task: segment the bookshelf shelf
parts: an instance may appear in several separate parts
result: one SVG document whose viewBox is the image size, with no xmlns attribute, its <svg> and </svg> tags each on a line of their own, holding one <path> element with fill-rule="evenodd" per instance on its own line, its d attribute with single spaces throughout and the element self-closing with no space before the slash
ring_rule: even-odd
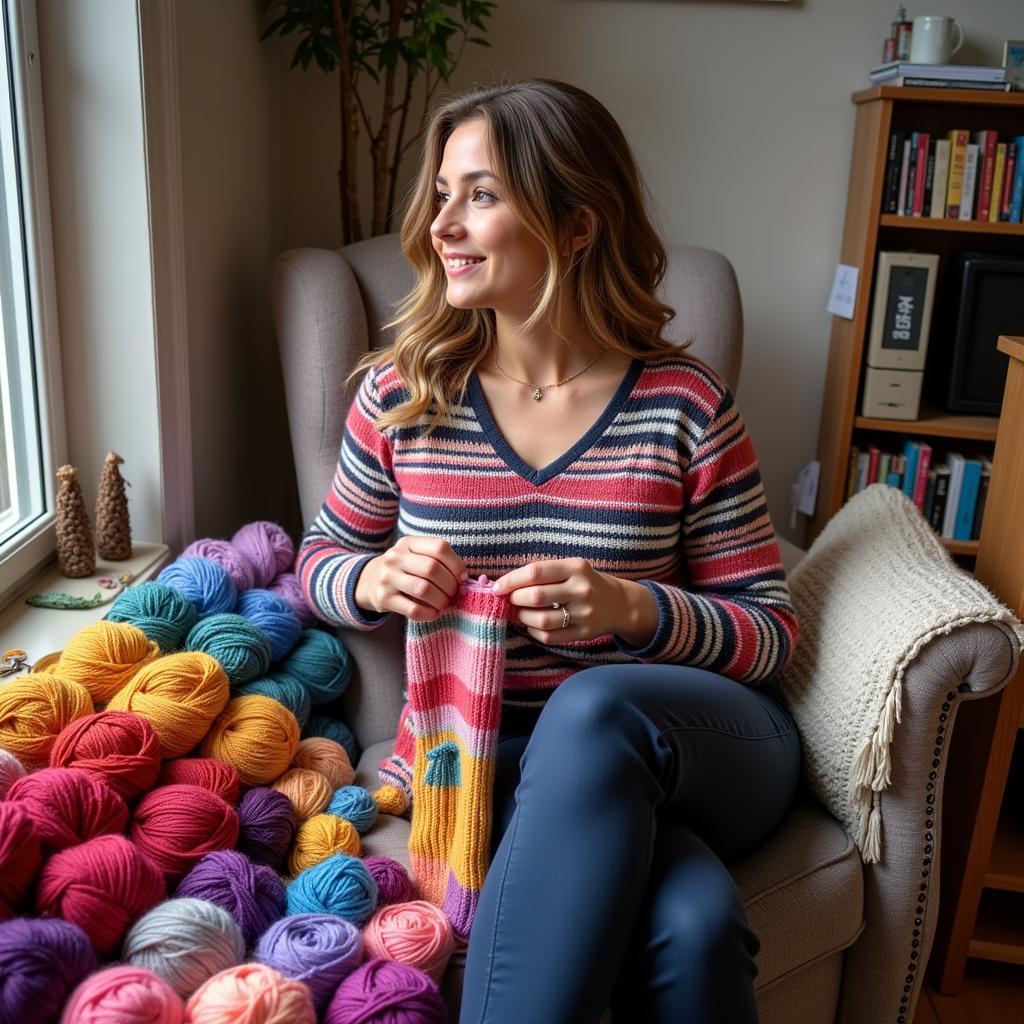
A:
<svg viewBox="0 0 1024 1024">
<path fill-rule="evenodd" d="M 853 427 L 859 429 L 914 435 L 991 442 L 995 441 L 998 425 L 998 417 L 993 417 L 946 414 L 923 405 L 919 419 L 912 421 L 899 421 L 855 416 Z"/>
<path fill-rule="evenodd" d="M 899 216 L 895 214 L 881 214 L 880 219 L 880 226 L 918 230 L 947 231 L 986 235 L 1003 235 L 1024 237 L 1024 224 L 999 222 L 995 223 L 972 220 L 962 221 L 949 218 L 932 218 Z"/>
<path fill-rule="evenodd" d="M 1012 893 L 987 893 L 980 904 L 974 936 L 970 943 L 970 955 L 977 958 L 1024 965 L 1024 894 Z"/>
<path fill-rule="evenodd" d="M 856 105 L 881 100 L 897 101 L 903 103 L 958 105 L 969 105 L 989 107 L 1024 107 L 1024 93 L 1018 92 L 1001 93 L 982 90 L 964 89 L 930 88 L 876 85 L 854 93 L 852 99 Z"/>
<path fill-rule="evenodd" d="M 957 555 L 976 556 L 978 551 L 979 540 L 970 540 L 966 541 L 947 538 L 939 538 L 950 554 Z"/>
<path fill-rule="evenodd" d="M 1014 804 L 1011 794 L 1007 791 L 984 881 L 984 888 L 1024 893 L 1024 818 Z"/>
</svg>

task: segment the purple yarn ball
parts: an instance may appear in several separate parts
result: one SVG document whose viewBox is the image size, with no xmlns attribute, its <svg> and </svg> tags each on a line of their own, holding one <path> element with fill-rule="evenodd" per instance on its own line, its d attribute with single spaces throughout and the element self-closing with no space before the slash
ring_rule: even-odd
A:
<svg viewBox="0 0 1024 1024">
<path fill-rule="evenodd" d="M 306 600 L 301 585 L 297 576 L 294 572 L 287 571 L 277 575 L 267 586 L 268 590 L 279 595 L 286 600 L 299 619 L 303 629 L 307 628 L 317 622 L 316 617 Z"/>
<path fill-rule="evenodd" d="M 194 606 L 200 619 L 209 615 L 233 611 L 237 600 L 237 591 L 231 577 L 224 568 L 217 563 L 205 558 L 189 557 L 178 559 L 163 569 L 157 578 L 157 582 L 170 586 L 182 593 Z"/>
<path fill-rule="evenodd" d="M 176 898 L 189 897 L 206 900 L 226 910 L 237 921 L 247 945 L 251 946 L 267 928 L 285 913 L 285 890 L 282 881 L 271 867 L 254 863 L 243 853 L 233 850 L 222 850 L 206 854 L 180 882 L 175 894 Z"/>
<path fill-rule="evenodd" d="M 245 556 L 227 540 L 212 538 L 203 538 L 193 542 L 182 553 L 181 557 L 195 557 L 204 558 L 217 563 L 228 572 L 236 588 L 239 593 L 254 587 L 254 575 L 253 566 Z"/>
<path fill-rule="evenodd" d="M 308 913 L 286 916 L 271 926 L 262 934 L 253 957 L 288 977 L 304 983 L 311 991 L 317 1011 L 321 1013 L 342 980 L 360 964 L 362 957 L 362 933 L 354 924 L 338 916 Z"/>
<path fill-rule="evenodd" d="M 410 877 L 405 867 L 395 859 L 380 855 L 364 857 L 364 864 L 377 885 L 378 891 L 377 907 L 413 900 L 413 889 Z"/>
<path fill-rule="evenodd" d="M 340 984 L 324 1015 L 323 1024 L 445 1024 L 449 1019 L 447 1008 L 436 983 L 423 972 L 406 964 L 374 957 L 348 975 Z"/>
<path fill-rule="evenodd" d="M 264 587 L 280 573 L 291 569 L 295 553 L 293 544 L 289 536 L 278 524 L 267 521 L 255 521 L 244 525 L 232 536 L 231 543 L 249 560 L 253 567 L 256 587 Z"/>
<path fill-rule="evenodd" d="M 86 933 L 76 925 L 59 919 L 16 918 L 0 924 L 0 1024 L 24 1024 L 29 1021 L 45 1024 L 56 1020 L 67 997 L 83 978 L 98 967 L 95 953 Z"/>
<path fill-rule="evenodd" d="M 284 793 L 267 787 L 258 787 L 249 790 L 242 798 L 238 808 L 240 827 L 237 848 L 254 862 L 276 869 L 282 865 L 288 853 L 296 828 L 292 803 Z"/>
</svg>

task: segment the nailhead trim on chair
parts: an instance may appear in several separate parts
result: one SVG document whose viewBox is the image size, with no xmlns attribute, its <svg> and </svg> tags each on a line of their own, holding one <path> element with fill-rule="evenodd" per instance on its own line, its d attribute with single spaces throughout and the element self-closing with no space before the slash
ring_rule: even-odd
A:
<svg viewBox="0 0 1024 1024">
<path fill-rule="evenodd" d="M 942 764 L 944 737 L 952 704 L 957 695 L 957 691 L 949 691 L 941 708 L 936 733 L 933 757 L 926 787 L 925 827 L 921 879 L 917 899 L 919 915 L 915 917 L 906 978 L 895 1024 L 909 1024 L 908 1015 L 911 996 L 914 990 L 920 950 L 922 930 L 930 887 L 929 879 L 933 857 L 935 788 L 939 770 Z"/>
</svg>

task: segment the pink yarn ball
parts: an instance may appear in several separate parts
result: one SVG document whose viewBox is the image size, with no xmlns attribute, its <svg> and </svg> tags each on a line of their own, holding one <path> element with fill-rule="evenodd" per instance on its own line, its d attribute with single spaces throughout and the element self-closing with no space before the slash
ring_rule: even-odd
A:
<svg viewBox="0 0 1024 1024">
<path fill-rule="evenodd" d="M 406 964 L 375 958 L 361 965 L 340 983 L 323 1018 L 323 1024 L 447 1024 L 450 1016 L 436 983 L 421 971 Z"/>
<path fill-rule="evenodd" d="M 230 541 L 249 561 L 253 566 L 255 587 L 265 587 L 279 574 L 291 569 L 294 558 L 294 546 L 289 536 L 278 524 L 267 521 L 256 521 L 243 525 L 233 536 Z"/>
<path fill-rule="evenodd" d="M 454 933 L 450 922 L 441 909 L 432 903 L 422 900 L 414 900 L 385 906 L 376 911 L 367 923 L 364 930 L 364 949 L 367 956 L 383 958 L 412 966 L 424 972 L 436 982 L 440 982 L 455 947 Z"/>
<path fill-rule="evenodd" d="M 218 564 L 228 573 L 238 592 L 250 589 L 254 586 L 254 569 L 248 558 L 229 541 L 212 538 L 204 538 L 195 541 L 184 550 L 180 557 L 194 557 L 205 558 Z"/>
<path fill-rule="evenodd" d="M 163 979 L 147 969 L 124 965 L 118 965 L 103 969 L 86 978 L 74 991 L 64 1009 L 60 1024 L 182 1024 L 184 1017 L 184 1003 Z"/>
<path fill-rule="evenodd" d="M 0 748 L 0 800 L 4 799 L 10 786 L 18 779 L 26 774 L 25 769 L 14 755 L 4 749 Z"/>
<path fill-rule="evenodd" d="M 290 570 L 279 574 L 267 585 L 267 589 L 283 598 L 292 608 L 304 629 L 313 625 L 317 620 L 315 615 L 306 601 L 302 587 L 296 574 Z"/>
<path fill-rule="evenodd" d="M 290 979 L 271 967 L 257 963 L 246 963 L 220 972 L 209 979 L 190 997 L 186 1005 L 187 1021 L 191 1024 L 317 1024 L 310 990 L 303 983 Z"/>
</svg>

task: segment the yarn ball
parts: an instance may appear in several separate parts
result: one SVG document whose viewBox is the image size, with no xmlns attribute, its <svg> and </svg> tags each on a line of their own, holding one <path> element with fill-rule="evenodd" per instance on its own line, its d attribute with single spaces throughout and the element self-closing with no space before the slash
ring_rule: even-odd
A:
<svg viewBox="0 0 1024 1024">
<path fill-rule="evenodd" d="M 48 765 L 50 753 L 57 736 L 69 723 L 95 711 L 88 689 L 80 684 L 45 673 L 29 673 L 0 686 L 0 748 L 6 749 L 28 770 Z"/>
<path fill-rule="evenodd" d="M 343 853 L 353 856 L 360 855 L 360 839 L 355 827 L 349 822 L 330 814 L 317 814 L 300 824 L 288 861 L 289 871 L 294 875 L 319 863 L 335 853 Z"/>
<path fill-rule="evenodd" d="M 265 864 L 277 869 L 283 864 L 295 832 L 294 813 L 290 799 L 282 793 L 269 788 L 258 787 L 250 790 L 242 797 L 238 809 L 240 828 L 237 848 L 248 855 L 255 863 Z"/>
<path fill-rule="evenodd" d="M 414 966 L 439 983 L 457 943 L 451 923 L 440 907 L 426 900 L 413 900 L 401 903 L 383 906 L 372 915 L 364 928 L 364 948 L 368 956 L 384 958 Z"/>
<path fill-rule="evenodd" d="M 300 741 L 293 763 L 297 767 L 311 769 L 326 777 L 334 790 L 353 783 L 355 772 L 347 753 L 342 745 L 325 737 L 310 737 Z"/>
<path fill-rule="evenodd" d="M 270 672 L 264 676 L 234 688 L 234 695 L 239 696 L 254 694 L 269 697 L 277 701 L 293 713 L 300 728 L 308 721 L 311 710 L 311 699 L 308 691 L 298 680 L 284 672 Z"/>
<path fill-rule="evenodd" d="M 162 756 L 168 758 L 180 756 L 193 749 L 206 734 L 213 722 L 227 704 L 229 697 L 229 682 L 224 670 L 216 659 L 202 652 L 177 652 L 165 655 L 142 667 L 127 685 L 117 692 L 108 704 L 108 710 L 134 711 L 148 720 L 159 737 Z"/>
<path fill-rule="evenodd" d="M 129 964 L 148 969 L 163 978 L 182 999 L 186 999 L 212 975 L 243 962 L 246 954 L 246 944 L 238 924 L 226 910 L 208 901 L 190 898 L 176 898 L 162 902 L 138 919 L 129 930 L 122 948 L 122 958 Z"/>
<path fill-rule="evenodd" d="M 255 950 L 255 959 L 308 986 L 313 996 L 314 1005 L 318 1012 L 323 1010 L 341 981 L 361 963 L 362 937 L 358 929 L 351 923 L 335 916 L 315 914 L 298 914 L 286 917 L 269 927 L 260 939 Z"/>
<path fill-rule="evenodd" d="M 221 972 L 211 978 L 193 994 L 186 1004 L 188 1024 L 317 1024 L 310 990 L 303 984 L 288 978 L 266 964 L 246 963 Z"/>
<path fill-rule="evenodd" d="M 97 959 L 88 937 L 77 925 L 58 919 L 17 918 L 0 924 L 0 1020 L 7 1024 L 50 1024 L 55 1021 L 67 996 L 83 978 L 97 968 Z"/>
<path fill-rule="evenodd" d="M 313 705 L 328 703 L 343 694 L 351 681 L 354 665 L 348 650 L 335 635 L 319 629 L 307 629 L 302 632 L 296 644 L 281 664 L 281 669 L 299 680 L 309 692 Z"/>
<path fill-rule="evenodd" d="M 225 850 L 205 855 L 181 881 L 176 891 L 177 896 L 207 900 L 228 912 L 238 924 L 247 945 L 252 945 L 261 934 L 285 912 L 285 891 L 283 883 L 274 870 L 265 865 L 254 864 L 245 854 L 234 850 Z"/>
<path fill-rule="evenodd" d="M 254 586 L 254 574 L 252 564 L 242 552 L 227 540 L 212 538 L 205 538 L 194 541 L 182 551 L 181 558 L 192 557 L 202 558 L 215 562 L 227 572 L 239 594 Z"/>
<path fill-rule="evenodd" d="M 332 914 L 342 917 L 359 927 L 363 926 L 372 914 L 376 903 L 376 884 L 359 857 L 338 853 L 301 872 L 286 889 L 288 914 L 311 913 Z"/>
<path fill-rule="evenodd" d="M 356 765 L 359 759 L 360 749 L 354 735 L 345 723 L 326 715 L 312 715 L 303 728 L 302 737 L 307 738 L 319 736 L 331 739 L 339 743 L 345 750 L 352 765 Z"/>
<path fill-rule="evenodd" d="M 113 965 L 88 976 L 73 992 L 64 1009 L 60 1024 L 182 1024 L 184 1017 L 184 1005 L 178 994 L 158 975 L 143 968 L 127 965 Z"/>
<path fill-rule="evenodd" d="M 72 767 L 81 769 L 102 779 L 127 800 L 131 800 L 154 785 L 159 773 L 161 752 L 158 735 L 146 718 L 132 712 L 107 710 L 84 716 L 69 725 L 58 735 L 50 753 L 50 767 Z"/>
<path fill-rule="evenodd" d="M 319 814 L 326 808 L 332 797 L 333 789 L 327 778 L 315 771 L 299 768 L 290 768 L 272 783 L 272 788 L 285 794 L 291 800 L 296 820 L 302 822 Z"/>
<path fill-rule="evenodd" d="M 304 629 L 314 624 L 317 620 L 315 615 L 305 598 L 302 587 L 297 575 L 293 572 L 287 571 L 279 574 L 267 585 L 267 589 L 285 599 L 295 613 Z"/>
<path fill-rule="evenodd" d="M 25 769 L 14 755 L 5 749 L 0 748 L 0 801 L 4 798 L 8 789 L 13 782 L 25 775 Z"/>
<path fill-rule="evenodd" d="M 233 805 L 238 803 L 240 788 L 238 774 L 232 766 L 211 758 L 177 758 L 164 762 L 159 777 L 159 785 L 185 784 L 198 786 L 219 796 L 228 803 Z"/>
<path fill-rule="evenodd" d="M 227 571 L 217 563 L 206 558 L 188 557 L 178 559 L 161 571 L 157 578 L 157 582 L 176 588 L 194 607 L 199 620 L 208 615 L 232 611 L 237 601 L 237 591 L 235 585 Z"/>
<path fill-rule="evenodd" d="M 40 839 L 34 822 L 27 809 L 22 805 L 5 801 L 0 803 L 0 910 L 12 910 L 18 907 L 41 865 L 42 859 Z"/>
<path fill-rule="evenodd" d="M 237 607 L 237 612 L 262 631 L 270 642 L 272 658 L 275 662 L 285 657 L 295 645 L 303 631 L 303 627 L 289 603 L 283 598 L 267 589 L 255 588 L 240 594 Z"/>
<path fill-rule="evenodd" d="M 8 792 L 7 801 L 22 805 L 35 824 L 43 852 L 49 854 L 103 834 L 122 833 L 128 821 L 128 809 L 123 798 L 102 778 L 78 768 L 56 767 L 35 771 L 14 783 Z"/>
<path fill-rule="evenodd" d="M 364 864 L 377 884 L 378 890 L 377 907 L 406 902 L 412 899 L 414 890 L 411 878 L 405 866 L 393 858 L 381 855 L 375 855 L 364 858 Z"/>
<path fill-rule="evenodd" d="M 185 637 L 197 620 L 196 608 L 178 589 L 155 581 L 147 581 L 138 586 L 125 589 L 115 599 L 107 616 L 109 622 L 132 624 L 137 627 L 165 653 L 179 649 Z"/>
<path fill-rule="evenodd" d="M 283 773 L 291 763 L 299 743 L 299 726 L 293 714 L 275 700 L 261 695 L 247 695 L 231 699 L 211 726 L 202 746 L 202 755 L 216 758 L 233 766 L 244 784 L 252 786 L 269 782 Z"/>
<path fill-rule="evenodd" d="M 164 879 L 159 866 L 136 845 L 122 835 L 103 835 L 54 854 L 43 867 L 36 890 L 36 908 L 39 913 L 62 917 L 82 927 L 99 956 L 106 957 L 118 947 L 132 921 L 165 897 Z"/>
<path fill-rule="evenodd" d="M 271 646 L 265 634 L 244 617 L 230 612 L 208 615 L 196 624 L 186 638 L 184 646 L 186 650 L 204 652 L 215 658 L 223 667 L 231 683 L 237 684 L 246 682 L 266 674 L 271 662 Z"/>
<path fill-rule="evenodd" d="M 328 812 L 351 822 L 361 835 L 365 835 L 376 823 L 378 816 L 378 808 L 370 792 L 361 786 L 347 785 L 336 790 L 328 806 Z"/>
<path fill-rule="evenodd" d="M 158 656 L 161 650 L 142 630 L 133 625 L 100 620 L 80 630 L 70 639 L 62 652 L 54 673 L 60 678 L 85 685 L 95 705 L 107 702 L 135 673 L 140 667 Z"/>
<path fill-rule="evenodd" d="M 293 544 L 289 536 L 278 524 L 268 521 L 255 521 L 244 525 L 232 536 L 231 543 L 251 562 L 254 572 L 255 587 L 263 588 L 279 574 L 292 569 L 295 553 Z"/>
<path fill-rule="evenodd" d="M 238 814 L 223 798 L 199 786 L 186 784 L 172 784 L 154 789 L 138 803 L 131 825 L 131 840 L 163 870 L 169 881 L 177 881 L 208 853 L 233 848 L 239 833 Z"/>
<path fill-rule="evenodd" d="M 447 1008 L 437 984 L 423 972 L 406 964 L 375 958 L 361 965 L 341 982 L 323 1017 L 323 1024 L 447 1024 L 449 1018 Z"/>
</svg>

